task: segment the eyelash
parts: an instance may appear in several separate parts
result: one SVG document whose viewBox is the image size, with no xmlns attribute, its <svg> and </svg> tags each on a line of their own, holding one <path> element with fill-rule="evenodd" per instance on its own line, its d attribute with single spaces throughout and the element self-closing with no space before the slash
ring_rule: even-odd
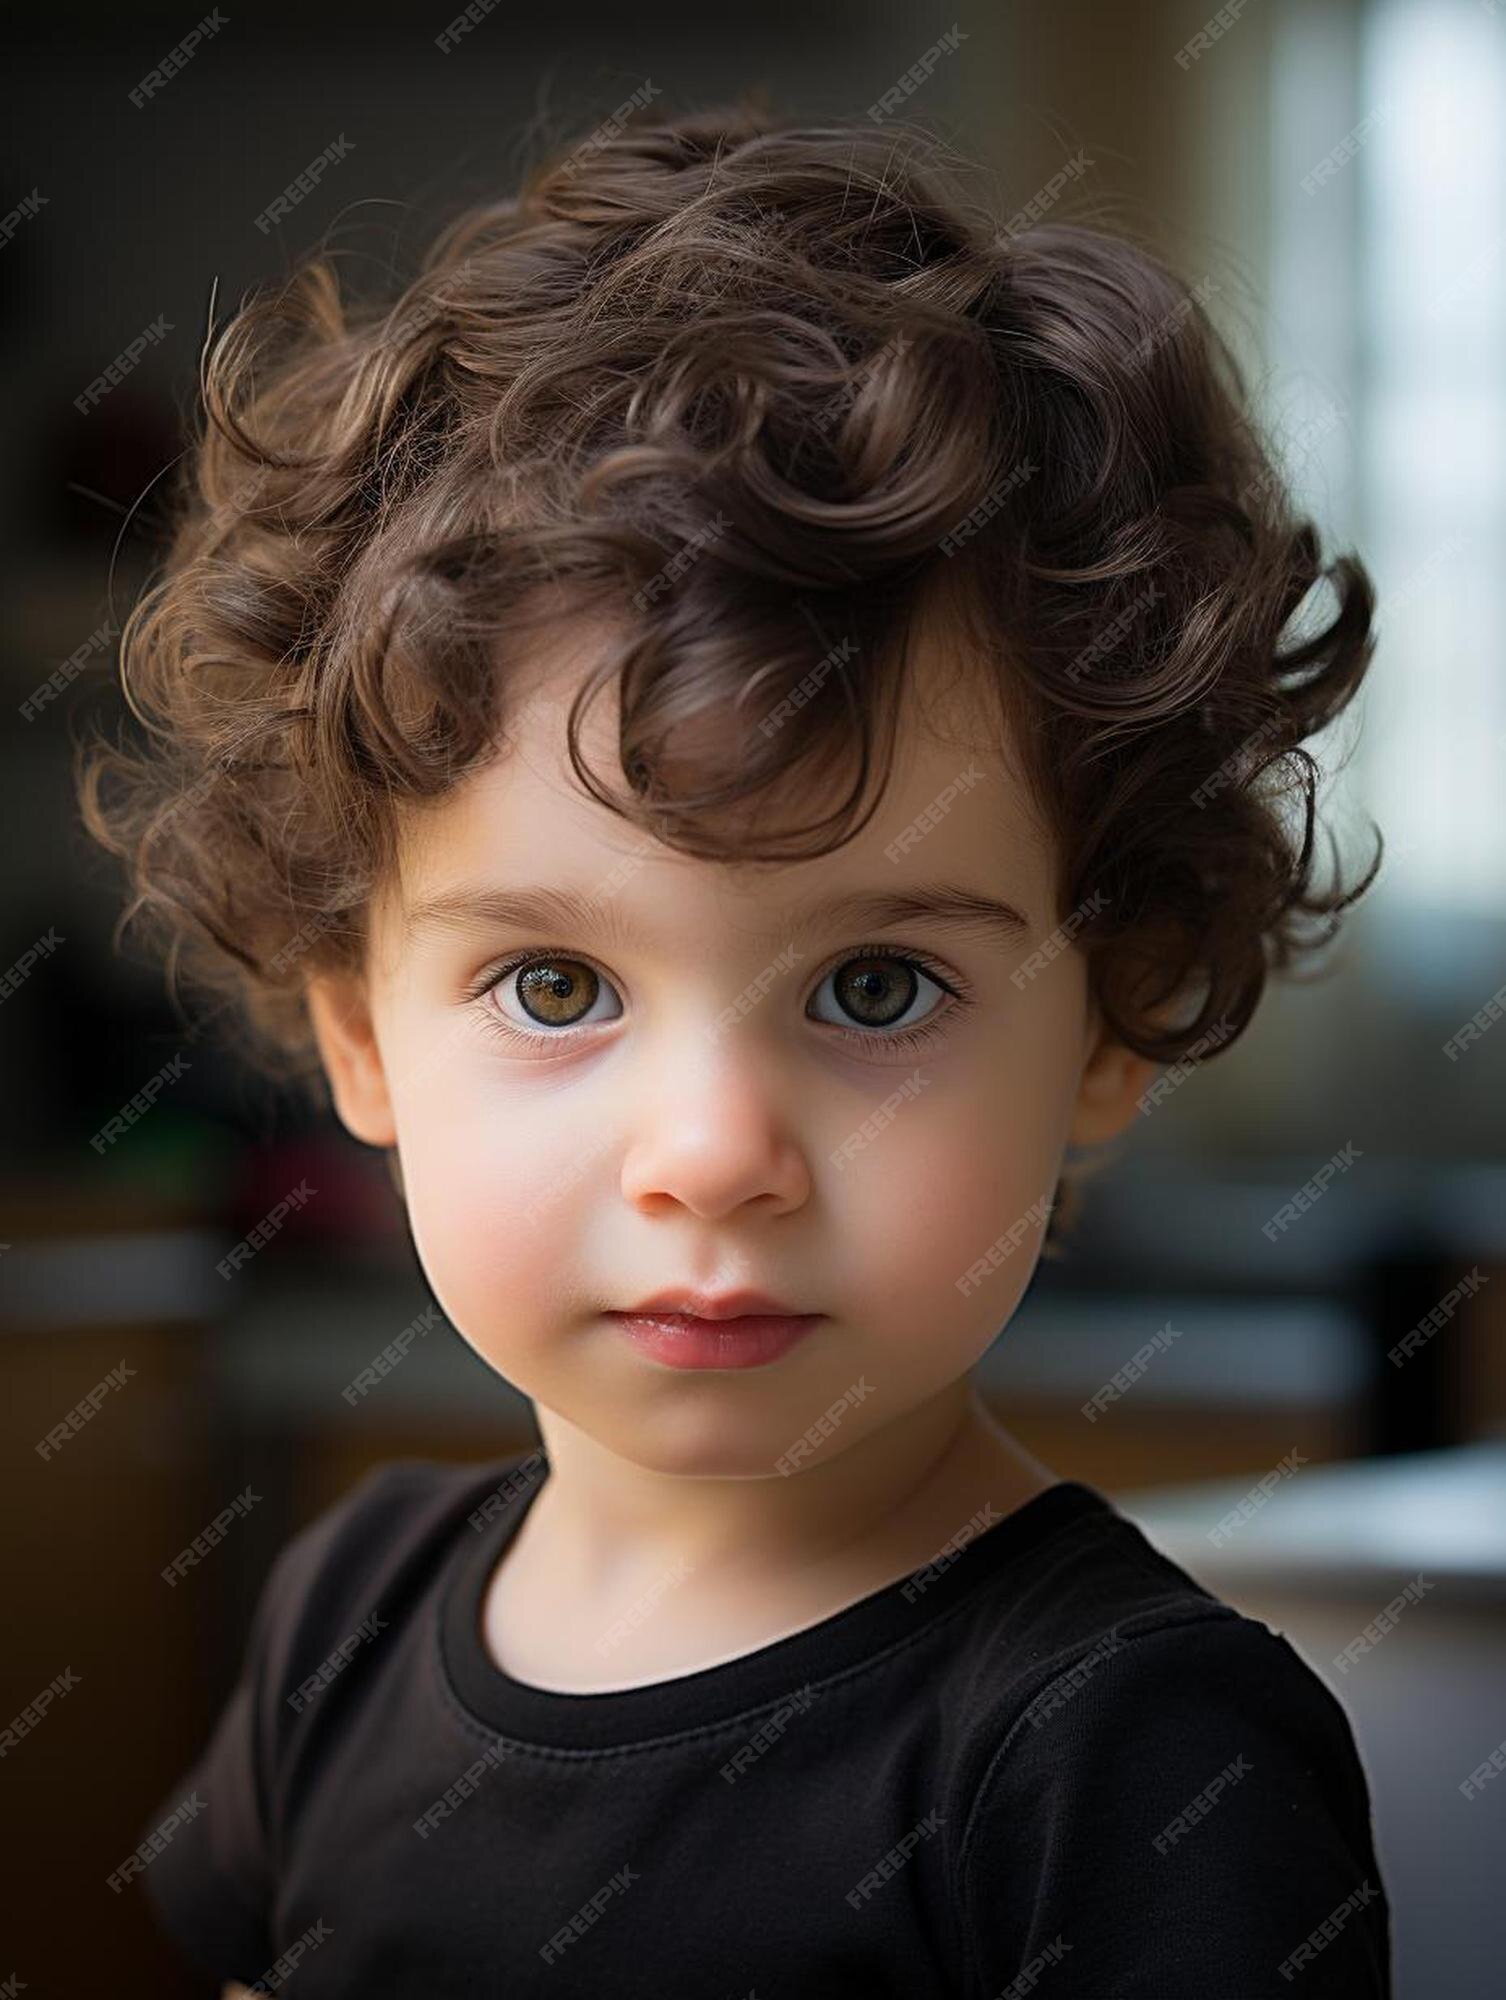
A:
<svg viewBox="0 0 1506 2000">
<path fill-rule="evenodd" d="M 943 969 L 924 953 L 899 951 L 891 945 L 873 944 L 850 949 L 831 962 L 819 975 L 817 989 L 833 971 L 855 959 L 890 959 L 919 969 L 950 995 L 953 1005 L 937 1010 L 920 1026 L 888 1033 L 880 1029 L 848 1029 L 831 1022 L 817 1023 L 851 1043 L 910 1051 L 927 1046 L 939 1031 L 941 1022 L 972 1006 L 972 988 L 959 974 Z M 478 1003 L 508 976 L 526 966 L 564 956 L 590 966 L 601 977 L 607 977 L 595 962 L 572 948 L 535 948 L 512 956 L 482 973 L 464 993 L 467 1003 Z M 552 1032 L 527 1030 L 501 1016 L 495 1008 L 480 1008 L 485 1029 L 513 1047 L 559 1046 L 575 1038 L 578 1029 L 562 1029 Z"/>
</svg>

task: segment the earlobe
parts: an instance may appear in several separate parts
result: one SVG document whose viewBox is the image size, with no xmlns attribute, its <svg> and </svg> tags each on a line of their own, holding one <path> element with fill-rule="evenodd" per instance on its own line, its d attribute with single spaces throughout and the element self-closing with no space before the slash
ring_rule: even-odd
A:
<svg viewBox="0 0 1506 2000">
<path fill-rule="evenodd" d="M 364 983 L 350 975 L 322 975 L 310 981 L 306 994 L 309 1016 L 338 1116 L 354 1137 L 374 1147 L 393 1147 L 396 1143 L 395 1122 Z"/>
<path fill-rule="evenodd" d="M 1094 1040 L 1081 1073 L 1078 1092 L 1067 1141 L 1074 1146 L 1098 1146 L 1120 1135 L 1135 1114 L 1141 1098 L 1153 1079 L 1159 1065 L 1119 1043 L 1094 1010 Z"/>
</svg>

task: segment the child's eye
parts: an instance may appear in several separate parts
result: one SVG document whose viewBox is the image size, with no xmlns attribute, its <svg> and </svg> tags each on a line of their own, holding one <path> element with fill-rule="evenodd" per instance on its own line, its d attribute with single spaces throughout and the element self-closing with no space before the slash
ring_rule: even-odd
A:
<svg viewBox="0 0 1506 2000">
<path fill-rule="evenodd" d="M 483 993 L 495 995 L 494 1007 L 516 1032 L 539 1039 L 551 1039 L 550 1030 L 565 1030 L 621 1017 L 621 1002 L 601 1012 L 601 1003 L 616 999 L 614 987 L 586 961 L 563 954 L 551 954 L 513 961 L 489 977 Z"/>
<path fill-rule="evenodd" d="M 928 1022 L 936 1012 L 935 999 L 947 992 L 960 1002 L 961 997 L 948 982 L 926 969 L 922 961 L 878 945 L 849 956 L 825 975 L 812 998 L 811 1007 L 815 1010 L 828 990 L 839 1012 L 835 1017 L 818 1011 L 811 1015 L 851 1033 L 856 1023 L 863 1039 L 885 1039 Z"/>
<path fill-rule="evenodd" d="M 854 1042 L 904 1049 L 930 1039 L 937 995 L 949 994 L 954 1004 L 947 1013 L 969 1005 L 969 997 L 928 961 L 876 944 L 851 953 L 821 978 L 806 1015 L 836 1028 Z M 623 1008 L 614 986 L 593 964 L 569 952 L 536 952 L 516 957 L 486 973 L 467 996 L 482 1003 L 487 1024 L 510 1040 L 536 1046 L 569 1040 L 571 1031 L 622 1017 Z M 829 988 L 835 1016 L 820 1010 Z"/>
</svg>

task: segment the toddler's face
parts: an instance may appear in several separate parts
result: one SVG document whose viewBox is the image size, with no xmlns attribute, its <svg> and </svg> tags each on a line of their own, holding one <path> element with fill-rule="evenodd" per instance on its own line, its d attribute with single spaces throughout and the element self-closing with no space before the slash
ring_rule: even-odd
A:
<svg viewBox="0 0 1506 2000">
<path fill-rule="evenodd" d="M 930 674 L 911 695 L 890 786 L 868 827 L 833 855 L 752 870 L 679 856 L 582 795 L 563 754 L 563 719 L 583 656 L 579 630 L 552 642 L 507 752 L 408 823 L 398 876 L 375 902 L 365 985 L 318 981 L 309 998 L 340 1114 L 359 1138 L 397 1146 L 415 1243 L 436 1297 L 464 1338 L 519 1390 L 634 1463 L 678 1473 L 767 1474 L 832 1406 L 840 1406 L 814 1456 L 835 1453 L 956 1384 L 1013 1314 L 1034 1268 L 1066 1142 L 1100 1142 L 1126 1123 L 1152 1066 L 1097 1038 L 1080 953 L 1064 947 L 1028 977 L 1020 969 L 1066 915 L 1052 904 L 1052 854 L 989 724 L 958 691 L 933 705 Z M 746 1286 L 823 1319 L 779 1358 L 751 1367 L 672 1367 L 643 1353 L 607 1315 L 670 1287 L 704 1295 Z M 924 914 L 800 915 L 839 898 L 919 896 L 933 885 L 1018 912 L 961 926 Z M 515 919 L 500 899 L 549 891 L 588 906 L 578 921 Z M 603 697 L 583 736 L 593 767 L 605 771 L 616 715 Z"/>
</svg>

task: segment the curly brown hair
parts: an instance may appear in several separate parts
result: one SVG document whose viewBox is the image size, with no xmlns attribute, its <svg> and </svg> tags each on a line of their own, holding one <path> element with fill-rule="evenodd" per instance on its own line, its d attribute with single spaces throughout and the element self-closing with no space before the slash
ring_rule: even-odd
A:
<svg viewBox="0 0 1506 2000">
<path fill-rule="evenodd" d="M 156 920 L 172 968 L 236 1003 L 264 1064 L 319 1078 L 302 992 L 310 972 L 358 965 L 370 895 L 393 861 L 400 807 L 441 797 L 507 739 L 513 659 L 538 620 L 604 609 L 618 630 L 569 710 L 569 762 L 587 793 L 667 844 L 703 858 L 784 861 L 830 852 L 867 824 L 888 774 L 911 626 L 937 590 L 969 624 L 1059 851 L 1058 909 L 1085 914 L 1075 936 L 1106 1023 L 1126 1046 L 1158 1062 L 1232 1044 L 1251 1018 L 1268 974 L 1331 935 L 1380 862 L 1350 891 L 1313 885 L 1316 761 L 1300 746 L 1350 701 L 1371 657 L 1372 586 L 1357 560 L 1324 561 L 1248 411 L 1241 371 L 1192 288 L 1131 237 L 1068 220 L 1003 232 L 950 146 L 914 125 L 794 124 L 744 104 L 647 123 L 551 153 L 513 197 L 466 210 L 443 228 L 397 302 L 348 303 L 323 256 L 243 305 L 204 347 L 201 428 L 183 465 L 167 559 L 122 632 L 121 676 L 137 739 L 86 743 L 77 772 L 85 824 L 132 872 L 131 918 Z M 624 794 L 586 767 L 577 738 L 584 705 L 616 680 Z M 827 808 L 794 827 L 727 816 L 776 789 Z M 1293 637 L 1294 613 L 1325 577 L 1335 604 L 1327 626 Z"/>
</svg>

